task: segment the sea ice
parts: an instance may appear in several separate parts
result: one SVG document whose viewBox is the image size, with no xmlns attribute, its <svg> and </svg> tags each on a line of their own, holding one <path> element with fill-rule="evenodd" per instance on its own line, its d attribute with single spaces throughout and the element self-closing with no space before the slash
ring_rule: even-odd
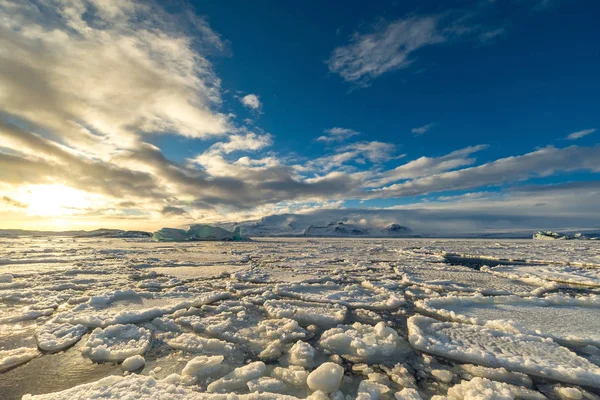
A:
<svg viewBox="0 0 600 400">
<path fill-rule="evenodd" d="M 81 339 L 82 336 L 87 332 L 88 328 L 82 325 L 73 325 L 66 323 L 61 324 L 50 322 L 48 322 L 39 329 L 36 335 L 37 342 L 40 349 L 49 352 L 54 352 L 62 350 L 72 345 Z"/>
<path fill-rule="evenodd" d="M 572 266 L 556 265 L 504 265 L 491 268 L 481 268 L 496 275 L 514 279 L 525 279 L 542 284 L 549 282 L 556 282 L 566 284 L 596 287 L 600 287 L 600 269 L 596 268 L 590 268 L 586 269 Z"/>
<path fill-rule="evenodd" d="M 515 332 L 545 336 L 553 338 L 558 341 L 579 345 L 600 345 L 600 334 L 598 323 L 600 319 L 600 296 L 594 295 L 589 296 L 571 297 L 563 295 L 554 295 L 544 298 L 522 298 L 514 296 L 490 297 L 477 296 L 471 297 L 447 297 L 423 300 L 416 303 L 417 308 L 440 317 L 456 321 L 481 325 L 510 332 Z"/>
<path fill-rule="evenodd" d="M 131 356 L 145 354 L 150 347 L 152 339 L 152 335 L 150 331 L 144 328 L 131 324 L 125 325 L 113 325 L 104 329 L 100 328 L 96 328 L 91 334 L 88 340 L 82 349 L 82 354 L 94 361 L 101 362 L 109 361 L 114 362 L 120 362 Z"/>
<path fill-rule="evenodd" d="M 307 384 L 311 390 L 315 391 L 320 390 L 324 392 L 329 393 L 336 391 L 339 387 L 345 370 L 339 365 L 331 362 L 327 362 L 322 364 L 308 375 L 307 380 Z"/>
<path fill-rule="evenodd" d="M 327 351 L 340 355 L 349 360 L 356 362 L 360 362 L 371 363 L 375 362 L 380 363 L 401 358 L 410 352 L 410 347 L 406 341 L 400 337 L 396 331 L 387 326 L 383 321 L 374 326 L 363 324 L 357 322 L 352 325 L 342 325 L 328 330 L 323 333 L 319 341 L 319 345 Z"/>
<path fill-rule="evenodd" d="M 463 362 L 498 368 L 502 367 L 515 371 L 548 379 L 600 388 L 600 368 L 566 348 L 557 344 L 551 339 L 528 335 L 508 333 L 473 325 L 448 322 L 441 322 L 431 318 L 416 315 L 408 319 L 409 339 L 412 346 L 418 350 Z"/>
<path fill-rule="evenodd" d="M 124 371 L 133 372 L 131 371 L 136 371 L 144 367 L 145 365 L 145 358 L 140 355 L 135 355 L 127 358 L 122 362 L 122 367 Z"/>
<path fill-rule="evenodd" d="M 458 400 L 470 400 L 474 399 L 487 400 L 512 400 L 516 399 L 529 400 L 543 400 L 548 399 L 543 394 L 520 386 L 516 386 L 505 383 L 492 381 L 485 378 L 476 377 L 469 381 L 464 381 L 450 388 L 447 395 L 449 399 Z"/>
<path fill-rule="evenodd" d="M 264 303 L 264 307 L 271 318 L 290 318 L 295 320 L 304 325 L 308 325 L 313 324 L 325 327 L 331 327 L 343 322 L 346 317 L 347 312 L 347 308 L 338 304 L 314 303 L 297 300 L 269 300 Z"/>
<path fill-rule="evenodd" d="M 227 375 L 215 381 L 208 385 L 207 390 L 208 392 L 221 393 L 228 393 L 247 386 L 247 382 L 256 379 L 265 375 L 266 371 L 266 365 L 260 360 L 236 369 Z"/>
<path fill-rule="evenodd" d="M 34 348 L 22 347 L 18 348 L 9 350 L 0 350 L 0 372 L 16 366 L 27 362 L 32 359 L 38 356 L 39 354 L 38 350 Z"/>
</svg>

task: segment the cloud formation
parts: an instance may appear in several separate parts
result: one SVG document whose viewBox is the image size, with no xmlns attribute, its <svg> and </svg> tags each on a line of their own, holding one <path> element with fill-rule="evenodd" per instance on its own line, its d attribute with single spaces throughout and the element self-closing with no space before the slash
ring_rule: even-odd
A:
<svg viewBox="0 0 600 400">
<path fill-rule="evenodd" d="M 318 137 L 316 141 L 328 142 L 326 143 L 335 142 L 342 142 L 352 137 L 356 136 L 360 134 L 360 132 L 351 129 L 336 127 L 324 130 L 325 135 Z"/>
<path fill-rule="evenodd" d="M 411 129 L 412 134 L 421 135 L 429 131 L 434 125 L 433 123 L 431 123 L 415 128 Z"/>
<path fill-rule="evenodd" d="M 246 107 L 252 109 L 252 110 L 256 110 L 260 109 L 262 105 L 258 96 L 254 94 L 249 94 L 240 98 L 241 103 Z"/>
<path fill-rule="evenodd" d="M 597 129 L 593 128 L 591 129 L 587 129 L 574 132 L 568 135 L 567 138 L 569 140 L 574 140 L 579 139 L 583 137 L 593 133 L 596 132 Z"/>
</svg>

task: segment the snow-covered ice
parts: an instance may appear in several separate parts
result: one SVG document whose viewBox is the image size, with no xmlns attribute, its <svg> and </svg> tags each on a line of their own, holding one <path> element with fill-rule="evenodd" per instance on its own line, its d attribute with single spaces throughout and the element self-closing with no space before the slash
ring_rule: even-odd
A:
<svg viewBox="0 0 600 400">
<path fill-rule="evenodd" d="M 580 241 L 281 238 L 255 238 L 251 241 L 155 241 L 147 237 L 119 238 L 28 237 L 0 239 L 0 399 L 16 400 L 31 392 L 29 399 L 207 399 L 240 400 L 248 399 L 313 400 L 469 398 L 596 399 L 600 396 L 600 319 L 598 314 L 600 289 L 600 241 Z M 419 312 L 436 318 L 414 317 Z"/>
<path fill-rule="evenodd" d="M 412 346 L 422 351 L 467 363 L 474 363 L 491 367 L 501 367 L 535 376 L 571 383 L 600 388 L 600 368 L 594 364 L 565 347 L 560 346 L 550 339 L 531 335 L 514 334 L 467 324 L 448 322 L 441 322 L 431 318 L 415 315 L 408 320 L 409 340 Z"/>
<path fill-rule="evenodd" d="M 600 296 L 596 295 L 573 297 L 562 295 L 552 295 L 544 298 L 522 298 L 514 296 L 488 297 L 479 296 L 471 297 L 456 297 L 452 296 L 425 300 L 417 302 L 417 307 L 424 311 L 438 316 L 444 319 L 450 319 L 455 321 L 482 325 L 486 327 L 515 332 L 539 335 L 553 338 L 561 342 L 569 342 L 579 345 L 600 345 L 600 332 L 597 326 L 600 319 Z"/>
</svg>

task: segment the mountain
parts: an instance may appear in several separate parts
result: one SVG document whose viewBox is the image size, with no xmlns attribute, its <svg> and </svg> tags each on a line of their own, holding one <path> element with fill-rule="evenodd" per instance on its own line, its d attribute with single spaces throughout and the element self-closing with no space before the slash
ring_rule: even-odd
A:
<svg viewBox="0 0 600 400">
<path fill-rule="evenodd" d="M 111 229 L 99 229 L 91 231 L 78 230 L 62 231 L 45 231 L 33 230 L 11 229 L 0 229 L 0 237 L 38 236 L 55 236 L 89 238 L 95 238 L 99 237 L 106 238 L 144 238 L 151 237 L 150 233 L 142 231 Z"/>
</svg>

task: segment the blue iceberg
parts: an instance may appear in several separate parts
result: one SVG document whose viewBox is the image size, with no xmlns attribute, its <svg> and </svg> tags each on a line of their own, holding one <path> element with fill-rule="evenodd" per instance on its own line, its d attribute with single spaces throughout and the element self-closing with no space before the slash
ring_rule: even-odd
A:
<svg viewBox="0 0 600 400">
<path fill-rule="evenodd" d="M 157 241 L 237 241 L 248 240 L 248 238 L 242 236 L 240 227 L 236 226 L 233 231 L 229 231 L 223 228 L 204 224 L 191 225 L 188 230 L 169 228 L 163 228 L 153 233 L 153 239 Z"/>
</svg>

